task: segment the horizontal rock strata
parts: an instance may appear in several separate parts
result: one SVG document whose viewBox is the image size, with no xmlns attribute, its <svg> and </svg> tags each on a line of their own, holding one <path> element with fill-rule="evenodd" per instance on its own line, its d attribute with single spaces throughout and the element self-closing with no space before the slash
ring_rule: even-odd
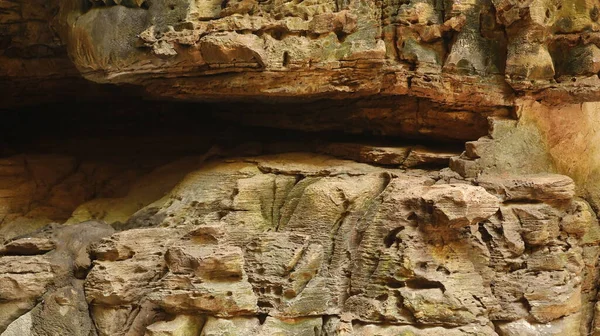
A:
<svg viewBox="0 0 600 336">
<path fill-rule="evenodd" d="M 65 89 L 82 97 L 106 97 L 119 92 L 84 82 L 79 75 L 98 82 L 135 84 L 155 96 L 185 99 L 219 97 L 238 98 L 309 97 L 388 96 L 409 95 L 430 99 L 452 106 L 513 106 L 516 97 L 526 94 L 538 99 L 563 103 L 597 100 L 598 71 L 598 5 L 589 1 L 577 1 L 567 6 L 550 1 L 518 2 L 508 0 L 480 1 L 386 0 L 367 2 L 357 0 L 271 1 L 241 0 L 222 1 L 204 0 L 34 1 L 12 1 L 2 3 L 0 46 L 0 78 L 9 97 L 18 105 L 18 95 L 25 93 L 39 102 L 53 100 L 39 92 L 52 92 L 66 99 Z"/>
</svg>

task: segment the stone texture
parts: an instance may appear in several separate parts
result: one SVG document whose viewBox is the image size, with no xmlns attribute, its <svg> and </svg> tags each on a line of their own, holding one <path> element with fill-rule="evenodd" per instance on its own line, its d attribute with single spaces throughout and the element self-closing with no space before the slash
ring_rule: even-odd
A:
<svg viewBox="0 0 600 336">
<path fill-rule="evenodd" d="M 575 194 L 575 184 L 569 177 L 562 175 L 543 174 L 545 175 L 522 175 L 512 178 L 493 176 L 484 176 L 478 179 L 478 184 L 494 194 L 499 196 L 505 201 L 524 201 L 559 202 L 562 200 L 568 200 L 573 198 Z"/>
<path fill-rule="evenodd" d="M 395 166 L 407 168 L 424 167 L 447 167 L 451 157 L 458 156 L 461 152 L 448 150 L 439 150 L 417 146 L 399 146 L 395 147 L 389 146 L 346 143 L 328 143 L 317 147 L 317 151 L 326 154 L 338 157 L 376 165 Z"/>
<path fill-rule="evenodd" d="M 7 284 L 3 296 L 14 305 L 6 306 L 6 326 L 31 308 L 34 332 L 77 330 L 85 334 L 92 329 L 100 335 L 165 335 L 190 332 L 208 335 L 312 335 L 320 333 L 357 335 L 411 333 L 449 333 L 459 335 L 495 335 L 492 324 L 506 334 L 551 323 L 557 331 L 578 329 L 586 318 L 593 312 L 595 265 L 597 223 L 587 202 L 575 198 L 574 181 L 561 175 L 485 175 L 471 182 L 449 172 L 374 166 L 311 153 L 290 153 L 216 160 L 204 164 L 202 157 L 166 166 L 128 185 L 130 189 L 104 202 L 107 213 L 113 213 L 129 195 L 150 190 L 165 190 L 159 172 L 173 172 L 168 193 L 146 193 L 139 209 L 114 224 L 126 230 L 114 233 L 92 223 L 67 226 L 54 225 L 30 236 L 6 241 L 1 259 L 12 269 L 0 273 L 5 277 L 23 277 L 11 282 L 23 287 L 18 292 Z M 15 272 L 15 266 L 38 265 L 34 273 Z M 96 243 L 89 245 L 87 236 L 79 236 L 83 229 Z M 73 317 L 68 322 L 54 314 L 68 314 Z M 66 260 L 70 260 L 69 266 L 55 266 Z"/>
<path fill-rule="evenodd" d="M 582 284 L 593 280 L 594 274 L 585 271 L 584 241 L 597 224 L 584 201 L 575 199 L 570 180 L 559 175 L 524 177 L 488 177 L 488 191 L 511 190 L 510 195 L 520 195 L 517 202 L 501 193 L 496 196 L 466 180 L 451 184 L 429 171 L 378 167 L 314 154 L 296 153 L 220 160 L 201 165 L 182 179 L 170 192 L 132 215 L 124 227 L 133 227 L 97 241 L 89 250 L 90 258 L 74 258 L 79 269 L 91 267 L 84 279 L 85 307 L 89 307 L 98 335 L 166 335 L 192 331 L 206 335 L 312 335 L 319 333 L 365 335 L 430 332 L 463 335 L 496 335 L 490 325 L 499 321 L 516 321 L 504 327 L 509 333 L 524 327 L 517 321 L 534 321 L 539 324 L 555 323 L 560 331 L 580 324 L 561 320 L 579 313 L 594 292 L 583 291 Z M 7 243 L 22 247 L 25 241 L 39 242 L 41 247 L 49 244 L 40 235 Z M 43 296 L 45 289 L 19 281 L 33 292 L 28 297 Z M 426 329 L 417 329 L 396 324 L 418 324 Z M 562 193 L 562 185 L 551 181 L 567 181 L 567 191 Z M 46 253 L 40 247 L 25 252 Z M 41 258 L 33 255 L 3 258 Z M 57 248 L 65 238 L 55 241 Z"/>
<path fill-rule="evenodd" d="M 29 312 L 23 315 L 22 315 L 17 319 L 10 324 L 2 334 L 8 336 L 13 336 L 30 335 L 33 324 L 32 323 L 32 314 L 33 313 Z"/>
<path fill-rule="evenodd" d="M 23 238 L 10 242 L 3 247 L 3 251 L 9 251 L 11 255 L 0 256 L 0 262 L 4 268 L 0 285 L 0 295 L 3 299 L 0 329 L 20 330 L 30 325 L 33 335 L 42 335 L 66 333 L 72 335 L 88 335 L 93 326 L 89 317 L 81 280 L 91 265 L 87 250 L 92 243 L 103 236 L 109 235 L 115 230 L 103 223 L 88 222 L 70 226 L 52 226 L 33 234 L 31 238 Z M 6 246 L 18 246 L 22 248 L 25 240 L 27 249 L 10 249 Z M 31 309 L 23 319 L 16 319 L 23 313 Z M 37 246 L 32 247 L 31 242 L 39 242 Z"/>
<path fill-rule="evenodd" d="M 254 317 L 236 317 L 228 319 L 209 317 L 206 322 L 202 330 L 201 336 L 235 336 L 233 335 L 247 336 L 256 334 L 260 326 L 260 322 L 258 318 Z"/>
<path fill-rule="evenodd" d="M 322 0 L 204 0 L 0 1 L 0 112 L 13 115 L 0 129 L 8 145 L 0 149 L 0 321 L 2 335 L 152 336 L 157 335 L 497 335 L 600 335 L 599 273 L 600 229 L 596 215 L 600 209 L 599 114 L 600 9 L 594 1 Z M 83 100 L 75 116 L 84 115 L 84 123 L 69 128 L 72 117 L 40 119 L 49 101 L 72 105 Z M 6 110 L 33 104 L 40 112 L 18 118 L 26 110 Z M 98 128 L 109 108 L 119 117 Z M 147 117 L 175 127 L 148 128 Z M 55 134 L 45 139 L 35 137 L 45 127 Z M 143 103 L 132 97 L 174 101 Z M 68 146 L 52 143 L 62 137 L 74 143 Z M 140 129 L 150 139 L 136 142 Z"/>
<path fill-rule="evenodd" d="M 380 336 L 405 335 L 425 336 L 450 335 L 475 335 L 479 336 L 492 335 L 497 335 L 492 328 L 483 326 L 475 326 L 455 328 L 432 327 L 428 328 L 419 328 L 411 326 L 383 325 L 385 326 L 373 325 L 359 325 L 354 327 L 350 333 L 343 333 L 340 335 Z"/>
<path fill-rule="evenodd" d="M 202 318 L 198 317 L 182 315 L 178 315 L 173 321 L 163 321 L 157 322 L 147 327 L 146 335 L 151 336 L 193 336 L 198 335 L 202 328 L 204 322 Z"/>
<path fill-rule="evenodd" d="M 423 222 L 425 226 L 430 225 L 436 228 L 460 228 L 465 226 L 474 225 L 489 218 L 498 211 L 499 202 L 497 198 L 489 194 L 480 188 L 469 186 L 465 184 L 457 185 L 437 185 L 408 191 L 419 195 L 419 200 L 423 207 L 421 216 L 417 211 L 417 216 Z"/>
<path fill-rule="evenodd" d="M 580 323 L 578 314 L 574 314 L 564 319 L 562 319 L 557 322 L 541 324 L 527 322 L 529 321 L 521 320 L 505 323 L 497 323 L 498 327 L 499 335 L 504 336 L 530 336 L 546 336 L 563 335 L 576 332 L 575 331 Z"/>
<path fill-rule="evenodd" d="M 89 78 L 101 81 L 136 82 L 144 74 L 156 72 L 178 74 L 195 69 L 195 81 L 205 81 L 208 85 L 193 88 L 186 82 L 187 92 L 179 97 L 203 96 L 223 94 L 227 85 L 229 95 L 235 83 L 247 82 L 254 95 L 272 94 L 289 96 L 353 92 L 364 94 L 383 92 L 391 94 L 407 93 L 440 100 L 470 102 L 470 97 L 461 92 L 469 92 L 482 98 L 490 105 L 502 105 L 513 98 L 504 79 L 515 89 L 526 91 L 542 90 L 544 96 L 579 97 L 586 100 L 594 96 L 592 87 L 597 84 L 593 45 L 598 28 L 593 16 L 594 6 L 583 2 L 573 11 L 543 1 L 516 5 L 509 1 L 470 2 L 466 3 L 452 1 L 437 5 L 430 1 L 410 1 L 404 4 L 385 0 L 379 5 L 354 1 L 317 1 L 306 3 L 235 1 L 219 6 L 207 1 L 201 4 L 179 1 L 169 5 L 149 0 L 132 6 L 112 5 L 76 11 L 66 5 L 60 7 L 74 23 L 66 44 L 78 68 Z M 297 73 L 302 73 L 307 83 L 313 78 L 331 78 L 306 90 L 299 86 L 288 86 Z M 214 73 L 238 73 L 234 78 L 220 82 L 204 80 L 203 75 Z M 122 29 L 108 38 L 100 32 L 105 21 L 109 25 L 121 25 Z M 149 90 L 164 94 L 168 87 L 164 81 L 154 81 Z M 381 76 L 382 81 L 371 81 L 366 71 Z M 278 82 L 277 87 L 260 87 L 260 82 Z M 581 41 L 576 36 L 585 28 L 589 31 Z M 260 76 L 254 77 L 251 69 L 259 69 Z M 573 48 L 571 52 L 562 52 L 566 46 Z M 572 83 L 571 76 L 582 81 Z M 99 68 L 105 71 L 103 75 L 96 73 Z M 121 56 L 118 61 L 110 55 Z M 450 89 L 457 85 L 463 89 Z"/>
<path fill-rule="evenodd" d="M 178 0 L 167 3 L 161 0 L 77 1 L 53 1 L 12 1 L 3 3 L 0 75 L 13 105 L 28 103 L 18 101 L 18 95 L 24 91 L 36 96 L 38 102 L 58 99 L 39 92 L 54 92 L 63 98 L 67 87 L 86 99 L 103 99 L 119 91 L 85 82 L 80 76 L 102 83 L 132 83 L 155 95 L 185 99 L 216 97 L 314 97 L 329 95 L 337 97 L 386 95 L 395 96 L 407 94 L 452 105 L 511 106 L 522 92 L 547 101 L 574 102 L 597 100 L 598 38 L 597 6 L 589 1 L 579 1 L 568 7 L 550 1 L 518 2 L 509 0 L 460 2 L 456 1 L 439 2 L 416 0 L 404 2 L 385 0 L 380 3 L 366 3 L 355 0 L 328 0 L 306 2 L 236 0 L 231 2 Z"/>
</svg>

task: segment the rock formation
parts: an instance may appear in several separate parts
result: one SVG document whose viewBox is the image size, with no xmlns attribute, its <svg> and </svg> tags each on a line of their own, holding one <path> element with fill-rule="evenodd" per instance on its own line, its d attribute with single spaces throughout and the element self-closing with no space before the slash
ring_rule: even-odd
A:
<svg viewBox="0 0 600 336">
<path fill-rule="evenodd" d="M 0 335 L 163 336 L 289 335 L 308 336 L 515 336 L 600 335 L 600 230 L 597 214 L 600 210 L 600 63 L 600 3 L 589 0 L 70 0 L 0 0 L 0 81 L 3 145 L 0 149 Z"/>
</svg>

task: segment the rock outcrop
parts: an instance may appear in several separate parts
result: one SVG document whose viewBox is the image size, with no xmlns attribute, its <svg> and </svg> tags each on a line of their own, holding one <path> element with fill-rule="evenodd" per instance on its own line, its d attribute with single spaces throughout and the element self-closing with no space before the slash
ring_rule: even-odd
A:
<svg viewBox="0 0 600 336">
<path fill-rule="evenodd" d="M 599 42 L 598 5 L 592 1 L 577 1 L 567 4 L 554 1 L 513 1 L 509 0 L 445 1 L 422 0 L 402 1 L 384 0 L 367 2 L 355 0 L 271 1 L 241 0 L 222 1 L 206 0 L 54 1 L 4 1 L 0 20 L 3 24 L 0 75 L 5 78 L 25 80 L 29 83 L 44 79 L 38 89 L 61 89 L 59 79 L 76 83 L 77 68 L 86 78 L 108 83 L 130 83 L 141 86 L 153 95 L 191 99 L 202 97 L 240 97 L 261 96 L 280 97 L 357 96 L 395 96 L 408 94 L 452 105 L 497 107 L 512 105 L 514 99 L 524 93 L 543 100 L 577 102 L 597 99 Z M 106 90 L 88 87 L 80 92 L 99 90 L 98 95 L 107 94 Z"/>
<path fill-rule="evenodd" d="M 477 335 L 519 335 L 526 330 L 551 328 L 555 334 L 566 334 L 587 326 L 593 315 L 598 247 L 598 224 L 587 202 L 576 198 L 574 181 L 563 175 L 486 176 L 474 181 L 454 176 L 450 184 L 446 172 L 378 167 L 312 154 L 297 153 L 231 159 L 198 165 L 165 195 L 140 208 L 122 223 L 111 214 L 133 200 L 125 198 L 83 203 L 76 212 L 90 216 L 89 220 L 106 221 L 121 230 L 115 234 L 107 224 L 94 223 L 50 227 L 25 238 L 10 238 L 3 247 L 2 296 L 14 312 L 4 318 L 7 336 L 27 324 L 35 334 L 51 328 L 74 331 L 63 321 L 67 307 L 84 310 L 77 334 L 122 335 L 394 335 L 399 333 Z"/>
<path fill-rule="evenodd" d="M 0 0 L 0 133 L 4 137 L 0 149 L 0 335 L 5 336 L 226 336 L 304 335 L 309 336 L 507 336 L 600 335 L 600 230 L 597 214 L 600 210 L 600 104 L 600 5 L 594 1 L 435 0 Z"/>
</svg>

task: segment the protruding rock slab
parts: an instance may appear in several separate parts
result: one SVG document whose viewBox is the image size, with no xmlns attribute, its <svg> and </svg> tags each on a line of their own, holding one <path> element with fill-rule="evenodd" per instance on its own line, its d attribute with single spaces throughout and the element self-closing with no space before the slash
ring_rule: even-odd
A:
<svg viewBox="0 0 600 336">
<path fill-rule="evenodd" d="M 444 167 L 449 165 L 449 158 L 460 155 L 460 151 L 438 150 L 416 145 L 400 145 L 396 146 L 384 145 L 375 145 L 356 143 L 328 143 L 317 147 L 318 151 L 326 154 L 359 162 L 388 166 L 397 166 L 406 168 L 423 167 Z"/>
<path fill-rule="evenodd" d="M 432 149 L 422 146 L 417 146 L 412 148 L 410 152 L 402 164 L 403 167 L 408 168 L 431 167 L 447 167 L 449 164 L 451 158 L 460 155 L 460 152 L 456 151 L 446 150 L 440 150 Z"/>
<path fill-rule="evenodd" d="M 450 185 L 443 185 L 437 185 L 417 188 L 410 190 L 421 203 L 421 211 L 416 214 L 421 217 L 423 225 L 435 228 L 458 228 L 476 224 L 490 217 L 498 211 L 500 203 L 499 199 L 485 191 L 483 188 L 464 184 Z"/>
<path fill-rule="evenodd" d="M 527 201 L 554 202 L 567 201 L 571 199 L 575 196 L 575 185 L 573 180 L 567 176 L 554 174 L 537 174 L 535 175 L 504 176 L 492 175 L 484 175 L 478 178 L 478 185 L 501 198 L 504 201 Z"/>
<path fill-rule="evenodd" d="M 11 241 L 4 245 L 0 250 L 0 254 L 27 255 L 31 255 L 42 254 L 49 251 L 53 250 L 56 246 L 55 242 L 47 238 L 43 238 L 29 237 L 27 238 L 23 238 Z"/>
<path fill-rule="evenodd" d="M 398 147 L 376 146 L 366 145 L 355 143 L 329 143 L 318 147 L 318 151 L 322 152 L 322 153 L 361 162 L 383 165 L 401 165 L 405 160 L 410 151 L 410 147 Z"/>
<path fill-rule="evenodd" d="M 51 284 L 55 277 L 52 268 L 52 263 L 46 258 L 39 256 L 5 256 L 0 258 L 0 300 L 5 301 L 9 301 L 35 299 L 45 293 L 47 287 Z"/>
<path fill-rule="evenodd" d="M 204 36 L 199 42 L 202 55 L 206 62 L 213 65 L 231 65 L 242 64 L 247 66 L 254 64 L 258 66 L 264 66 L 266 57 L 264 47 L 264 40 L 252 34 L 246 35 L 240 34 L 233 32 L 222 32 Z"/>
</svg>

